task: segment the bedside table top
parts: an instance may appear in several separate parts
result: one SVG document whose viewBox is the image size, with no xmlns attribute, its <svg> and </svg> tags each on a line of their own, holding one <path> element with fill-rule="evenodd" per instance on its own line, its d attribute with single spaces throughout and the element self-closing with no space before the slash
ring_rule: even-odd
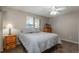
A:
<svg viewBox="0 0 79 59">
<path fill-rule="evenodd" d="M 3 35 L 3 39 L 6 37 L 16 36 L 16 34 L 11 34 L 13 35 Z"/>
<path fill-rule="evenodd" d="M 13 35 L 3 35 L 6 36 L 16 36 L 16 34 L 11 34 Z"/>
</svg>

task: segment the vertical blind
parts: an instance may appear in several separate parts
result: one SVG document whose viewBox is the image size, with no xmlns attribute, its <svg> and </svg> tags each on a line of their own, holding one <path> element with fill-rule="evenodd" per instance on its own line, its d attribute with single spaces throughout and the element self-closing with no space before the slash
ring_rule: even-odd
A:
<svg viewBox="0 0 79 59">
<path fill-rule="evenodd" d="M 29 27 L 39 28 L 40 26 L 40 22 L 39 18 L 31 16 L 27 16 L 26 19 L 26 26 Z"/>
</svg>

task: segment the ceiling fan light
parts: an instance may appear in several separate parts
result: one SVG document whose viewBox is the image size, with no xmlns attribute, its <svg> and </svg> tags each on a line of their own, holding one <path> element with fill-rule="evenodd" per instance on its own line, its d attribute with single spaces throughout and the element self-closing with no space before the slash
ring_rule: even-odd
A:
<svg viewBox="0 0 79 59">
<path fill-rule="evenodd" d="M 56 10 L 53 14 L 53 15 L 57 15 L 58 13 Z"/>
<path fill-rule="evenodd" d="M 52 11 L 51 13 L 50 11 L 50 15 L 56 15 L 60 12 L 56 11 Z"/>
<path fill-rule="evenodd" d="M 52 13 L 54 12 L 50 12 L 50 15 L 54 14 Z"/>
</svg>

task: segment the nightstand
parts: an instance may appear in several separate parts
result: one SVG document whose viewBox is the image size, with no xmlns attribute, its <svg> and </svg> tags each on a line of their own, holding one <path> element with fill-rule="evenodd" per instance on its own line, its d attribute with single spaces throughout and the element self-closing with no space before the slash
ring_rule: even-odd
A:
<svg viewBox="0 0 79 59">
<path fill-rule="evenodd" d="M 4 36 L 4 50 L 8 50 L 16 47 L 16 35 L 6 35 L 8 36 Z"/>
</svg>

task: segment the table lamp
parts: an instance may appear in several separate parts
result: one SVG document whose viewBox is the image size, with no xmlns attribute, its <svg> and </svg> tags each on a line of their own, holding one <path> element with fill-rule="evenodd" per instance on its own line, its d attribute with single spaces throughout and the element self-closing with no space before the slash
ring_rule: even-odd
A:
<svg viewBox="0 0 79 59">
<path fill-rule="evenodd" d="M 13 28 L 12 24 L 8 24 L 7 27 L 9 30 L 9 35 L 11 35 L 11 29 Z"/>
</svg>

